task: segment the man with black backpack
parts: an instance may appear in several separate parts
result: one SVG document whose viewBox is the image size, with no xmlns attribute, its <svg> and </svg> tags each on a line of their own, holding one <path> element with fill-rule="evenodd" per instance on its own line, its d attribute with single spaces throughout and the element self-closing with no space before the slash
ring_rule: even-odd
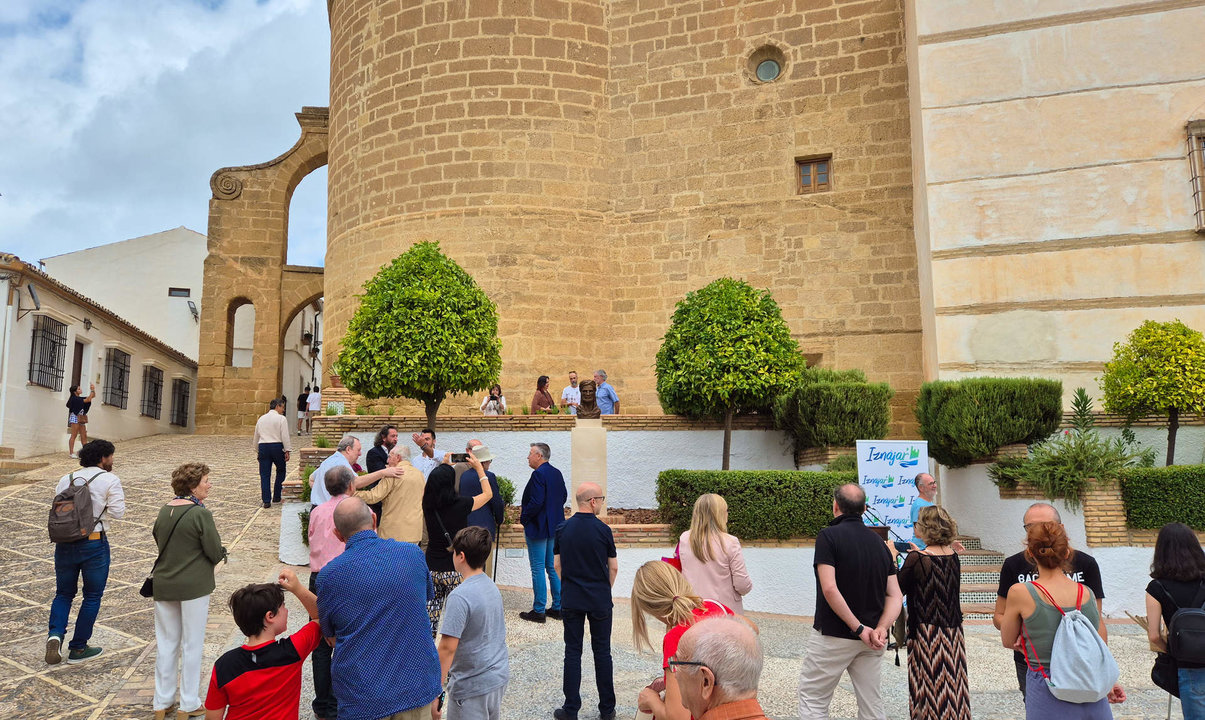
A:
<svg viewBox="0 0 1205 720">
<path fill-rule="evenodd" d="M 83 580 L 83 599 L 76 621 L 74 634 L 67 653 L 67 663 L 85 662 L 101 654 L 102 648 L 88 646 L 107 581 L 110 565 L 110 549 L 107 535 L 109 518 L 122 518 L 126 508 L 121 480 L 112 472 L 115 449 L 113 444 L 104 440 L 92 440 L 82 447 L 79 454 L 80 469 L 61 478 L 57 485 L 48 525 L 49 536 L 55 544 L 56 593 L 51 608 L 45 658 L 47 664 L 58 664 L 63 658 L 62 645 L 65 637 L 71 605 L 76 594 L 81 576 Z"/>
</svg>

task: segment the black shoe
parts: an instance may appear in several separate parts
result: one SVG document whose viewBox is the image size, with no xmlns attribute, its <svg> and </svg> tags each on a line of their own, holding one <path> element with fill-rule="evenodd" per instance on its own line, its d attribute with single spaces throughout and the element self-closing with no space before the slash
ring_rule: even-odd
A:
<svg viewBox="0 0 1205 720">
<path fill-rule="evenodd" d="M 553 714 L 554 720 L 576 720 L 578 715 L 569 714 L 563 707 L 554 709 Z"/>
<path fill-rule="evenodd" d="M 604 714 L 600 714 L 600 720 L 615 720 L 616 716 L 615 712 L 614 711 Z"/>
<path fill-rule="evenodd" d="M 538 612 L 534 611 L 521 612 L 519 615 L 520 619 L 532 622 L 542 624 L 546 622 L 546 614 L 542 612 Z"/>
<path fill-rule="evenodd" d="M 271 503 L 269 502 L 264 502 L 263 504 L 263 508 L 267 509 L 271 507 Z"/>
<path fill-rule="evenodd" d="M 545 614 L 547 618 L 558 620 L 562 620 L 562 614 L 561 610 L 555 609 L 548 609 Z"/>
<path fill-rule="evenodd" d="M 274 503 L 281 503 L 282 501 L 283 500 L 279 497 L 275 497 L 272 501 Z"/>
</svg>

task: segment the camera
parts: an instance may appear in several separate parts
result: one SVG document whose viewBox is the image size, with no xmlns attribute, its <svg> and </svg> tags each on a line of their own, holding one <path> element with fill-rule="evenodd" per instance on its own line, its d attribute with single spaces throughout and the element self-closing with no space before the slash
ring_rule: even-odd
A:
<svg viewBox="0 0 1205 720">
<path fill-rule="evenodd" d="M 451 459 L 453 463 L 468 462 L 469 458 L 469 453 L 451 453 Z"/>
</svg>

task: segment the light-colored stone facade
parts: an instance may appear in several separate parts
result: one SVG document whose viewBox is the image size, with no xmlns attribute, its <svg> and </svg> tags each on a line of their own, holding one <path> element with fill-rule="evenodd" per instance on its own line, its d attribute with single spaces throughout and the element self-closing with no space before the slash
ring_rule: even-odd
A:
<svg viewBox="0 0 1205 720">
<path fill-rule="evenodd" d="M 1099 398 L 1098 379 L 1115 343 L 1147 319 L 1181 321 L 1205 330 L 1205 253 L 1195 226 L 1190 167 L 1186 159 L 1186 123 L 1205 117 L 1205 1 L 1053 0 L 1002 3 L 995 0 L 911 0 L 907 3 L 915 159 L 918 245 L 926 323 L 926 360 L 932 374 L 953 378 L 975 375 L 1033 375 L 1062 379 L 1067 397 L 1080 385 Z"/>
</svg>

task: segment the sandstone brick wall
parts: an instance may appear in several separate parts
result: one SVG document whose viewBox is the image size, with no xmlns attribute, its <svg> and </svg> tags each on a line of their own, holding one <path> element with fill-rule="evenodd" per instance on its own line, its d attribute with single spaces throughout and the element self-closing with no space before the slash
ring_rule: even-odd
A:
<svg viewBox="0 0 1205 720">
<path fill-rule="evenodd" d="M 515 409 L 529 401 L 536 376 L 547 373 L 558 390 L 568 370 L 608 369 L 625 413 L 658 413 L 652 362 L 676 301 L 721 275 L 734 275 L 773 292 L 803 349 L 829 367 L 858 367 L 895 387 L 892 434 L 916 432 L 910 409 L 921 381 L 920 318 L 911 206 L 909 127 L 901 0 L 855 3 L 815 0 L 726 3 L 667 0 L 439 0 L 408 7 L 368 0 L 334 0 L 331 5 L 332 69 L 325 357 L 327 374 L 361 285 L 379 267 L 419 240 L 438 240 L 500 306 L 504 392 Z M 794 158 L 832 153 L 832 192 L 795 195 Z M 758 85 L 747 67 L 751 52 L 771 45 L 786 58 L 782 79 Z M 450 411 L 475 409 L 478 398 L 453 398 Z"/>
</svg>

